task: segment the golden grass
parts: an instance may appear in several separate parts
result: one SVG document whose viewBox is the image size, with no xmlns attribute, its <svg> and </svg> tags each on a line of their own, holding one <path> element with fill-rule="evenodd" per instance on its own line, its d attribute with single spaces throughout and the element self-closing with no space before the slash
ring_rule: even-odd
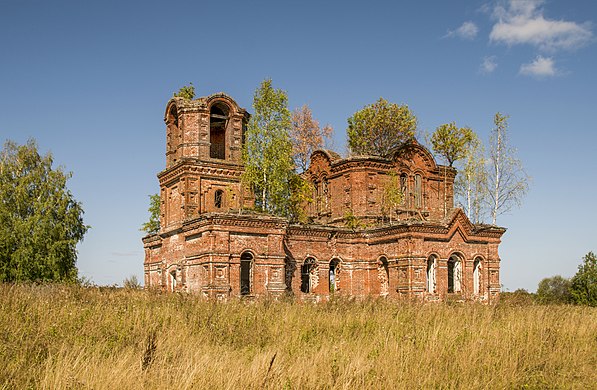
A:
<svg viewBox="0 0 597 390">
<path fill-rule="evenodd" d="M 200 389 L 292 389 L 331 388 L 335 389 L 444 388 L 496 389 L 505 388 L 593 388 L 597 382 L 597 309 L 586 307 L 499 304 L 493 307 L 471 304 L 422 304 L 376 300 L 357 302 L 338 300 L 317 305 L 265 301 L 220 303 L 200 301 L 194 296 L 155 293 L 140 291 L 60 286 L 0 285 L 0 388 L 83 389 L 151 389 L 155 388 Z"/>
</svg>

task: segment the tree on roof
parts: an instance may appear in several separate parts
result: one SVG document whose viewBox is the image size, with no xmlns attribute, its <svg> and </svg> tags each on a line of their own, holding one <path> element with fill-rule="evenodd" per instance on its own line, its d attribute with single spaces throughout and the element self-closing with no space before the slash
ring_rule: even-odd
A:
<svg viewBox="0 0 597 390">
<path fill-rule="evenodd" d="M 389 102 L 382 98 L 376 102 L 366 106 L 352 115 L 348 120 L 348 125 L 347 132 L 349 149 L 352 154 L 373 155 L 388 158 L 399 147 L 414 137 L 417 126 L 417 119 L 407 105 L 399 105 Z"/>
</svg>

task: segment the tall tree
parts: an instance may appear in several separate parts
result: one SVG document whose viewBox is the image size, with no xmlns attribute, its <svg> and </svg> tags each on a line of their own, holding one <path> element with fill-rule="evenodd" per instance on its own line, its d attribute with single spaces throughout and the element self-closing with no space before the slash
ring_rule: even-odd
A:
<svg viewBox="0 0 597 390">
<path fill-rule="evenodd" d="M 273 88 L 271 78 L 263 81 L 254 94 L 253 108 L 254 112 L 248 124 L 243 152 L 245 170 L 242 181 L 254 191 L 257 206 L 263 211 L 279 215 L 287 215 L 289 208 L 289 187 L 293 175 L 292 146 L 289 135 L 291 124 L 291 116 L 288 107 L 288 99 L 285 91 Z"/>
<path fill-rule="evenodd" d="M 431 141 L 434 152 L 439 155 L 452 167 L 455 161 L 459 160 L 465 157 L 470 144 L 476 136 L 472 129 L 465 127 L 458 128 L 453 121 L 451 123 L 440 125 L 432 135 Z"/>
<path fill-rule="evenodd" d="M 513 206 L 519 206 L 528 190 L 530 178 L 525 172 L 521 161 L 516 158 L 516 151 L 509 146 L 507 129 L 509 117 L 497 112 L 494 117 L 494 127 L 490 138 L 489 149 L 487 191 L 488 199 L 490 204 L 492 224 L 496 224 L 497 216 L 511 210 Z"/>
<path fill-rule="evenodd" d="M 347 137 L 348 135 L 348 143 L 351 153 L 356 154 L 363 154 L 374 155 L 384 157 L 390 157 L 395 149 L 414 137 L 417 125 L 417 120 L 415 116 L 406 105 L 398 105 L 394 103 L 390 103 L 381 97 L 377 102 L 366 106 L 362 109 L 354 113 L 348 120 Z"/>
<path fill-rule="evenodd" d="M 571 280 L 570 291 L 573 301 L 578 304 L 583 304 L 593 306 L 597 306 L 597 256 L 592 252 L 590 252 L 583 257 L 583 263 L 579 265 L 578 270 Z"/>
<path fill-rule="evenodd" d="M 455 183 L 455 192 L 457 197 L 465 210 L 466 214 L 471 221 L 475 223 L 480 223 L 484 215 L 484 206 L 486 199 L 486 193 L 487 189 L 486 185 L 487 177 L 487 173 L 485 164 L 484 149 L 482 143 L 473 131 L 473 137 L 469 143 L 464 159 L 464 163 L 462 167 L 458 172 Z"/>
<path fill-rule="evenodd" d="M 82 221 L 83 209 L 65 185 L 72 173 L 64 172 L 62 168 L 52 169 L 53 159 L 50 153 L 40 157 L 35 141 L 29 140 L 26 144 L 20 146 L 10 140 L 6 142 L 0 154 L 0 222 L 0 281 L 9 282 L 34 280 L 35 281 L 75 281 L 77 277 L 76 260 L 77 256 L 76 245 L 82 239 L 88 228 Z"/>
<path fill-rule="evenodd" d="M 149 195 L 150 200 L 150 204 L 148 210 L 150 214 L 149 221 L 143 224 L 140 230 L 144 231 L 148 234 L 154 234 L 158 232 L 160 228 L 160 210 L 161 202 L 160 195 L 156 193 L 157 194 Z"/>
<path fill-rule="evenodd" d="M 301 107 L 295 109 L 292 113 L 292 125 L 290 133 L 290 138 L 292 143 L 294 159 L 296 165 L 303 173 L 307 168 L 310 156 L 314 151 L 323 147 L 324 143 L 324 139 L 329 137 L 332 132 L 331 126 L 327 125 L 320 129 L 318 121 L 313 118 L 311 109 L 306 104 Z"/>
</svg>

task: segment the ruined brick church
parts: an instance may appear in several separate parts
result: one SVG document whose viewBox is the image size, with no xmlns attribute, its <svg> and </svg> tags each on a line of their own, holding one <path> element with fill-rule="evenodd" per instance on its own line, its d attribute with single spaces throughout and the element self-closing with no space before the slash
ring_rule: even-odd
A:
<svg viewBox="0 0 597 390">
<path fill-rule="evenodd" d="M 427 149 L 415 141 L 404 145 L 389 159 L 372 156 L 352 156 L 345 159 L 327 149 L 312 153 L 309 169 L 303 175 L 313 183 L 313 202 L 306 206 L 311 223 L 294 225 L 284 218 L 248 211 L 254 203 L 253 195 L 241 185 L 242 163 L 242 146 L 249 114 L 226 94 L 219 93 L 193 100 L 174 97 L 167 104 L 165 113 L 166 133 L 166 168 L 158 174 L 161 202 L 160 231 L 142 238 L 145 250 L 144 273 L 146 287 L 193 293 L 212 298 L 279 296 L 289 294 L 304 300 L 328 299 L 332 294 L 361 297 L 371 296 L 416 298 L 431 301 L 449 298 L 493 302 L 499 297 L 500 286 L 498 245 L 505 228 L 472 224 L 461 209 L 454 207 L 454 168 L 438 165 Z M 398 181 L 404 199 L 389 220 L 383 204 L 384 185 L 391 178 Z"/>
</svg>

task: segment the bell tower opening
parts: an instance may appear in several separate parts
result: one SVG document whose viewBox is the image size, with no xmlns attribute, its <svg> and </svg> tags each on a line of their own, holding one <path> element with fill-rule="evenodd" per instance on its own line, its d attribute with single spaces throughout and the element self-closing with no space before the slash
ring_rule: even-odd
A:
<svg viewBox="0 0 597 390">
<path fill-rule="evenodd" d="M 229 109 L 224 103 L 215 103 L 210 110 L 210 158 L 219 159 L 225 159 L 226 141 L 226 131 L 229 120 Z"/>
</svg>

